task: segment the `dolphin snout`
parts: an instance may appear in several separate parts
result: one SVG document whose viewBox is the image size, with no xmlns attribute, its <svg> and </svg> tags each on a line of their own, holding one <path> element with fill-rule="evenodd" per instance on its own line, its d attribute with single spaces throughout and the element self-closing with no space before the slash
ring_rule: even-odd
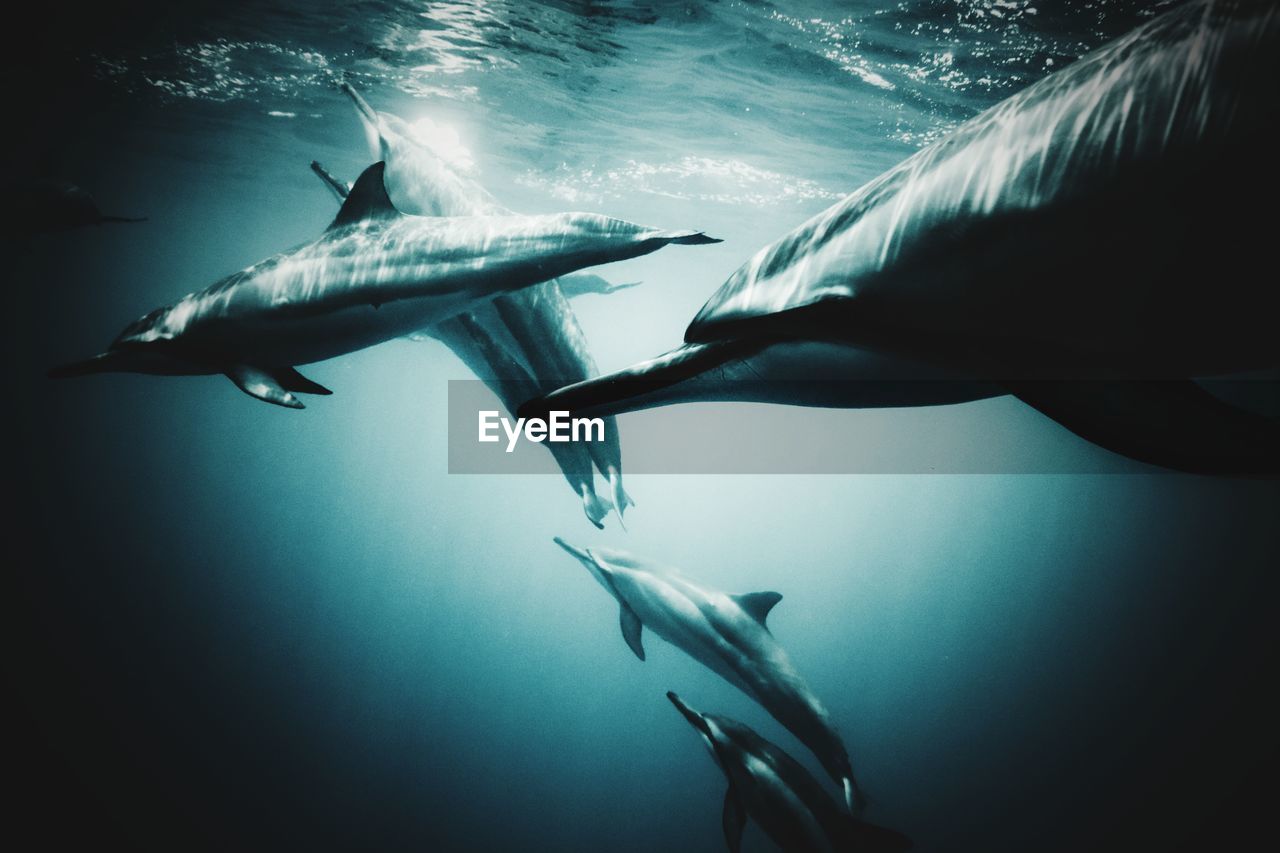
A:
<svg viewBox="0 0 1280 853">
<path fill-rule="evenodd" d="M 587 551 L 573 546 L 558 536 L 553 538 L 553 541 L 569 553 L 585 563 L 592 564 L 595 562 L 591 554 Z"/>
<path fill-rule="evenodd" d="M 691 724 L 699 731 L 705 735 L 710 736 L 709 728 L 706 723 L 701 714 L 687 704 L 673 691 L 669 691 L 665 694 L 671 702 Z"/>
</svg>

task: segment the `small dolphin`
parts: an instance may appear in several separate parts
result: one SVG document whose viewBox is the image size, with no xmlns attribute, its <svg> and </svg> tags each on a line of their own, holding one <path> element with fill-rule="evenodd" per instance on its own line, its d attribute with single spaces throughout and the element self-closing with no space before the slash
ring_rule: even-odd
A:
<svg viewBox="0 0 1280 853">
<path fill-rule="evenodd" d="M 116 371 L 176 375 L 225 374 L 248 395 L 284 407 L 303 408 L 293 392 L 327 394 L 328 390 L 301 376 L 294 367 L 347 354 L 406 334 L 462 312 L 488 298 L 582 268 L 646 254 L 670 243 L 701 244 L 711 239 L 696 231 L 664 231 L 592 214 L 571 213 L 542 216 L 421 217 L 402 214 L 390 204 L 383 181 L 384 164 L 378 162 L 362 173 L 329 229 L 316 240 L 235 273 L 212 286 L 151 312 L 127 327 L 106 352 L 90 359 L 51 370 L 53 378 Z"/>
<path fill-rule="evenodd" d="M 110 223 L 141 223 L 146 219 L 107 215 L 102 213 L 90 194 L 82 188 L 68 181 L 51 179 L 28 179 L 9 183 L 4 188 L 5 205 L 4 224 L 6 228 L 28 233 L 67 230 L 80 227 Z"/>
<path fill-rule="evenodd" d="M 475 329 L 483 330 L 504 350 L 504 360 L 515 359 L 526 374 L 537 380 L 539 393 L 547 393 L 559 385 L 586 380 L 598 373 L 580 326 L 557 280 L 550 280 L 516 293 L 505 294 L 472 312 Z M 387 187 L 392 200 L 405 212 L 426 215 L 511 215 L 484 187 L 455 168 L 422 143 L 407 123 L 392 114 L 375 111 L 352 86 L 343 81 L 339 86 L 350 97 L 371 141 L 387 164 Z M 616 422 L 606 417 L 603 442 L 592 442 L 585 447 L 602 475 L 609 481 L 620 522 L 627 506 L 635 504 L 623 487 L 620 439 Z M 600 526 L 592 508 L 594 490 L 583 505 L 590 519 Z M 459 330 L 445 330 L 445 336 L 456 340 Z"/>
<path fill-rule="evenodd" d="M 1193 381 L 1280 365 L 1276 288 L 1261 283 L 1256 271 L 1272 266 L 1273 223 L 1241 200 L 1243 186 L 1254 198 L 1275 198 L 1280 189 L 1271 141 L 1280 117 L 1273 81 L 1280 78 L 1280 13 L 1275 4 L 1198 0 L 1178 7 L 982 113 L 761 251 L 731 276 L 688 326 L 685 348 L 550 397 L 578 414 L 612 412 L 688 399 L 730 399 L 730 395 L 804 405 L 931 405 L 1001 392 L 1014 394 L 1091 442 L 1135 459 L 1186 471 L 1229 473 L 1280 472 L 1280 424 L 1225 404 Z M 726 374 L 804 375 L 817 352 L 828 375 L 802 390 L 779 383 L 746 391 L 725 389 Z M 884 378 L 914 380 L 906 394 L 883 384 L 862 396 L 851 384 Z M 951 391 L 929 383 L 936 377 L 961 381 Z"/>
<path fill-rule="evenodd" d="M 513 353 L 515 348 L 500 341 L 491 323 L 487 328 L 478 318 L 483 312 L 478 308 L 435 324 L 427 332 L 440 340 L 496 394 L 508 411 L 514 412 L 519 403 L 539 390 L 539 386 Z M 613 509 L 613 504 L 595 494 L 591 457 L 578 443 L 545 443 L 573 490 L 582 498 L 584 513 L 596 528 L 603 529 L 603 520 Z M 351 191 L 347 183 L 335 177 L 314 160 L 310 167 L 339 201 L 345 201 Z"/>
<path fill-rule="evenodd" d="M 810 749 L 841 788 L 850 811 L 860 811 L 866 801 L 854 777 L 848 753 L 824 706 L 796 671 L 784 649 L 776 641 L 766 625 L 767 615 L 782 597 L 778 592 L 759 592 L 732 595 L 702 587 L 672 569 L 614 549 L 578 549 L 557 537 L 554 541 L 579 560 L 620 604 L 620 621 L 624 640 L 640 660 L 646 659 L 641 637 L 643 625 L 733 684 L 756 701 Z"/>
<path fill-rule="evenodd" d="M 909 849 L 913 842 L 896 831 L 859 821 L 840 808 L 806 769 L 786 753 L 742 723 L 722 716 L 700 713 L 689 706 L 673 691 L 665 695 L 699 733 L 728 782 L 721 821 L 729 851 L 739 852 L 747 816 L 753 818 L 768 836 L 785 851 L 850 851 L 854 853 L 893 853 Z"/>
</svg>

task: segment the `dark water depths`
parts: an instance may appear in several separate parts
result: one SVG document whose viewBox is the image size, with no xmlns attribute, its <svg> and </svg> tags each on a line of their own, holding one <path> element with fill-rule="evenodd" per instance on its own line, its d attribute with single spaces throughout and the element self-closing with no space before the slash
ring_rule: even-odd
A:
<svg viewBox="0 0 1280 853">
<path fill-rule="evenodd" d="M 620 547 L 675 564 L 715 587 L 783 592 L 770 623 L 844 732 L 873 803 L 868 817 L 911 834 L 920 850 L 1075 850 L 1223 841 L 1258 814 L 1260 762 L 1275 751 L 1274 625 L 1277 488 L 1273 484 L 1168 476 L 636 476 L 630 530 L 593 531 L 558 477 L 451 477 L 445 473 L 445 381 L 468 373 L 438 342 L 396 342 L 313 367 L 309 374 L 336 392 L 297 413 L 255 403 L 222 378 L 107 376 L 56 384 L 42 378 L 48 365 L 97 352 L 130 319 L 315 234 L 333 217 L 333 201 L 306 167 L 315 158 L 349 179 L 369 162 L 359 121 L 331 81 L 342 72 L 380 109 L 431 123 L 460 168 L 471 168 L 505 205 L 524 212 L 589 209 L 640 222 L 706 229 L 724 244 L 662 252 L 603 271 L 642 287 L 574 303 L 602 369 L 613 369 L 672 347 L 706 296 L 752 252 L 962 120 L 1146 19 L 1159 4 L 1014 0 L 799 3 L 274 3 L 101 11 L 33 36 L 24 74 L 11 74 L 10 169 L 72 176 L 110 213 L 150 216 L 149 222 L 12 241 L 6 327 L 14 491 L 10 668 L 21 698 L 19 813 L 56 838 L 90 827 L 144 849 L 721 850 L 722 776 L 662 693 L 744 720 L 809 762 L 808 754 L 747 699 L 656 639 L 643 665 L 623 645 L 614 603 L 550 538 Z M 1101 454 L 1008 399 L 966 404 L 949 441 L 1056 444 L 1064 455 Z M 863 412 L 891 426 L 912 412 Z M 772 849 L 753 827 L 746 848 Z"/>
</svg>

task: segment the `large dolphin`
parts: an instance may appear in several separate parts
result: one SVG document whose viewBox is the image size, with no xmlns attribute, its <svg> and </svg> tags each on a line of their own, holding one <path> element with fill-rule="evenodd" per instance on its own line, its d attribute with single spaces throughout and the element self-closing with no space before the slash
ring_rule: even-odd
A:
<svg viewBox="0 0 1280 853">
<path fill-rule="evenodd" d="M 1192 380 L 1280 365 L 1276 290 L 1257 275 L 1272 266 L 1273 223 L 1244 198 L 1273 199 L 1280 187 L 1271 144 L 1280 113 L 1273 82 L 1280 77 L 1280 17 L 1275 4 L 1200 0 L 1175 9 L 989 109 L 756 254 L 707 303 L 686 331 L 686 347 L 625 371 L 574 386 L 533 405 L 612 413 L 676 399 L 726 399 L 723 366 L 745 365 L 754 374 L 805 374 L 816 343 L 831 376 L 800 392 L 779 383 L 764 398 L 792 404 L 795 393 L 818 405 L 869 405 L 850 384 L 864 379 L 916 380 L 904 395 L 889 382 L 875 382 L 865 396 L 875 404 L 921 405 L 1009 391 L 1090 441 L 1134 458 L 1182 470 L 1225 473 L 1280 470 L 1280 435 L 1276 423 L 1226 405 Z M 973 382 L 933 400 L 937 375 Z"/>
<path fill-rule="evenodd" d="M 800 763 L 746 725 L 726 717 L 697 712 L 672 691 L 666 696 L 701 736 L 728 783 L 721 819 L 727 845 L 733 853 L 739 851 L 746 820 L 750 816 L 783 850 L 796 853 L 847 851 L 851 853 L 892 853 L 909 849 L 913 842 L 896 831 L 857 820 L 839 807 Z"/>
<path fill-rule="evenodd" d="M 439 339 L 494 392 L 507 410 L 514 413 L 521 401 L 538 392 L 539 386 L 514 352 L 516 348 L 499 340 L 500 329 L 484 325 L 479 318 L 483 313 L 483 305 L 438 323 L 423 332 Z M 547 446 L 574 492 L 580 496 L 586 516 L 597 528 L 603 528 L 603 520 L 613 508 L 608 499 L 597 495 L 594 488 L 593 464 L 589 453 L 581 444 L 546 442 Z M 311 168 L 341 203 L 350 195 L 350 185 L 332 175 L 318 162 L 312 161 Z"/>
<path fill-rule="evenodd" d="M 232 274 L 208 288 L 153 311 L 128 326 L 106 351 L 96 357 L 50 371 L 56 377 L 115 371 L 176 375 L 224 373 L 250 396 L 285 407 L 303 408 L 294 393 L 330 393 L 299 374 L 296 365 L 321 361 L 399 337 L 462 312 L 488 298 L 582 268 L 646 254 L 670 243 L 701 244 L 711 239 L 696 231 L 664 231 L 592 214 L 572 213 L 538 216 L 425 217 L 402 214 L 390 203 L 383 180 L 384 165 L 378 162 L 362 173 L 329 229 L 316 240 Z"/>
<path fill-rule="evenodd" d="M 598 373 L 581 328 L 557 280 L 549 280 L 515 293 L 506 294 L 471 311 L 472 330 L 482 330 L 492 338 L 505 362 L 514 360 L 524 373 L 536 379 L 539 393 L 548 393 L 560 385 L 586 380 Z M 352 86 L 343 81 L 339 86 L 350 97 L 379 156 L 387 163 L 387 188 L 393 202 L 407 213 L 443 216 L 474 215 L 512 215 L 482 186 L 422 143 L 405 121 L 390 113 L 375 111 Z M 586 445 L 599 471 L 611 484 L 613 504 L 621 520 L 627 506 L 634 503 L 623 487 L 619 431 L 612 417 L 605 418 L 605 440 Z M 594 524 L 601 525 L 594 515 L 592 491 L 584 499 L 584 507 Z M 458 339 L 459 329 L 443 329 L 446 342 Z M 490 363 L 489 374 L 497 367 Z"/>
<path fill-rule="evenodd" d="M 556 537 L 555 542 L 579 560 L 619 603 L 621 629 L 627 645 L 643 661 L 642 628 L 646 627 L 730 682 L 756 701 L 810 749 L 841 788 L 850 811 L 859 811 L 866 800 L 854 777 L 849 755 L 825 707 L 796 671 L 788 655 L 768 629 L 765 618 L 782 596 L 775 592 L 729 594 L 701 586 L 668 567 L 617 550 L 593 548 L 579 549 Z"/>
</svg>

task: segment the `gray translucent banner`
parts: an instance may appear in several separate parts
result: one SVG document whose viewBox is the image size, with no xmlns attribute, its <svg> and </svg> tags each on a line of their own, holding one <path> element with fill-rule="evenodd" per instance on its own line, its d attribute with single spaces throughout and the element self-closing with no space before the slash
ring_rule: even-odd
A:
<svg viewBox="0 0 1280 853">
<path fill-rule="evenodd" d="M 971 474 L 1154 473 L 1164 470 L 1124 458 L 1088 443 L 1016 398 L 1003 396 L 960 404 L 909 408 L 825 409 L 742 402 L 676 404 L 626 414 L 605 423 L 619 435 L 625 472 L 636 474 L 851 474 L 964 473 Z M 510 453 L 508 433 L 499 425 L 489 431 L 498 441 L 479 442 L 480 412 L 494 412 L 514 427 L 516 422 L 481 380 L 450 380 L 448 392 L 448 471 L 455 474 L 559 474 L 559 469 L 547 446 L 519 437 Z M 1242 391 L 1275 405 L 1276 383 L 1251 383 Z"/>
</svg>

